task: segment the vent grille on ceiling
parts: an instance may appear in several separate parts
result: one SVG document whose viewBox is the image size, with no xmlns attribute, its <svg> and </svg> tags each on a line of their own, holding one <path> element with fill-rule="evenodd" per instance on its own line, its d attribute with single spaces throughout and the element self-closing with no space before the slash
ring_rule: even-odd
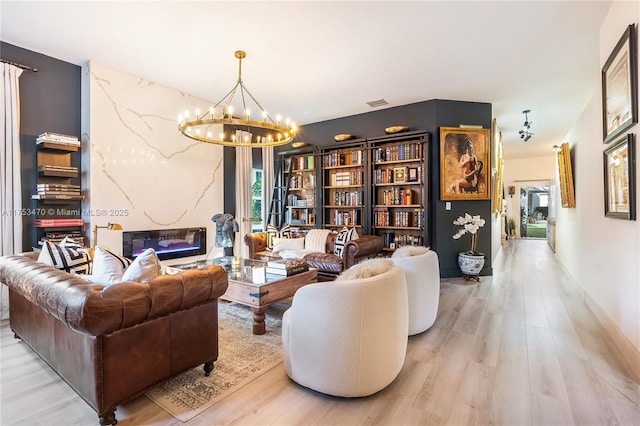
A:
<svg viewBox="0 0 640 426">
<path fill-rule="evenodd" d="M 382 106 L 387 105 L 388 105 L 388 102 L 384 99 L 380 99 L 376 100 L 367 102 L 368 105 L 373 108 Z"/>
</svg>

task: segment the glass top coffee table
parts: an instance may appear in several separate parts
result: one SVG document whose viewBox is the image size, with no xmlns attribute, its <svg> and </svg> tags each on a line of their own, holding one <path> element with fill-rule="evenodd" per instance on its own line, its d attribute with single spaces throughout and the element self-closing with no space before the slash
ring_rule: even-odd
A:
<svg viewBox="0 0 640 426">
<path fill-rule="evenodd" d="M 165 273 L 173 275 L 185 270 L 196 269 L 210 265 L 221 265 L 228 274 L 228 287 L 225 293 L 219 298 L 242 304 L 251 307 L 253 314 L 253 334 L 259 335 L 266 333 L 265 320 L 265 312 L 269 305 L 293 296 L 297 290 L 305 285 L 317 282 L 317 269 L 311 268 L 307 271 L 288 276 L 284 276 L 265 273 L 267 262 L 236 257 L 222 257 L 192 262 L 184 264 L 173 265 L 165 267 Z"/>
</svg>

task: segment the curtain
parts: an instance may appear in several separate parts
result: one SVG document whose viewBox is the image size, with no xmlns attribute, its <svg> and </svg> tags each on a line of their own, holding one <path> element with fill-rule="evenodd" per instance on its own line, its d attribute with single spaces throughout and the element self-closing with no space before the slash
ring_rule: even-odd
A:
<svg viewBox="0 0 640 426">
<path fill-rule="evenodd" d="M 234 243 L 234 256 L 248 257 L 248 247 L 243 243 L 244 235 L 251 232 L 251 222 L 247 220 L 252 217 L 252 148 L 248 147 L 236 147 L 236 219 L 239 225 L 239 232 Z M 251 139 L 252 135 L 251 133 L 238 130 L 236 133 L 236 140 Z"/>
<path fill-rule="evenodd" d="M 269 217 L 271 201 L 274 188 L 274 147 L 263 147 L 262 150 L 263 176 L 262 186 L 263 196 L 262 212 L 263 228 L 266 232 L 267 225 L 269 224 Z"/>
<path fill-rule="evenodd" d="M 19 212 L 22 207 L 21 194 L 20 155 L 20 125 L 19 78 L 23 70 L 10 64 L 2 63 L 3 78 L 2 103 L 2 114 L 4 118 L 2 122 L 2 131 L 3 137 L 0 143 L 0 211 L 4 214 L 0 214 L 0 256 L 13 254 L 22 252 L 22 217 L 12 212 Z M 0 319 L 7 319 L 9 314 L 8 307 L 8 288 L 2 283 L 0 299 Z"/>
</svg>

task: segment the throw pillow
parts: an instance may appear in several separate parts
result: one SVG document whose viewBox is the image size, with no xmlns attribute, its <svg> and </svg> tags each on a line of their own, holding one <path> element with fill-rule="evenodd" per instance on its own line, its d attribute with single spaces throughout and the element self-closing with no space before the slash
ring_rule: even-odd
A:
<svg viewBox="0 0 640 426">
<path fill-rule="evenodd" d="M 345 245 L 348 241 L 358 239 L 359 237 L 355 228 L 348 229 L 346 226 L 339 231 L 334 241 L 334 254 L 340 257 L 343 257 L 343 253 Z"/>
<path fill-rule="evenodd" d="M 292 238 L 292 230 L 290 224 L 286 223 L 282 225 L 280 230 L 273 225 L 269 224 L 266 229 L 267 239 L 267 247 L 266 245 L 267 250 L 273 250 L 274 246 L 274 238 Z"/>
<path fill-rule="evenodd" d="M 88 250 L 70 238 L 66 237 L 60 244 L 55 244 L 48 241 L 43 242 L 43 246 L 38 258 L 39 262 L 52 266 L 70 273 L 84 274 L 88 274 L 90 270 L 90 258 Z"/>
<path fill-rule="evenodd" d="M 391 257 L 394 258 L 400 258 L 405 257 L 416 256 L 424 254 L 429 251 L 429 247 L 417 246 L 413 246 L 407 245 L 409 246 L 402 246 L 394 251 Z"/>
<path fill-rule="evenodd" d="M 96 247 L 94 253 L 92 272 L 90 280 L 93 282 L 104 284 L 112 284 L 121 281 L 125 270 L 132 264 L 132 260 L 118 255 L 102 247 Z"/>
<path fill-rule="evenodd" d="M 361 279 L 373 277 L 388 271 L 394 264 L 389 258 L 376 258 L 367 260 L 355 265 L 341 273 L 336 279 L 336 281 L 341 281 Z"/>
<path fill-rule="evenodd" d="M 326 249 L 326 241 L 328 236 L 331 232 L 331 230 L 325 229 L 312 229 L 305 235 L 305 250 L 309 252 L 318 252 L 325 253 Z"/>
<path fill-rule="evenodd" d="M 304 242 L 305 241 L 304 237 L 300 238 L 277 238 L 277 237 L 273 239 L 273 248 L 272 250 L 275 254 L 284 250 L 304 250 Z"/>
<path fill-rule="evenodd" d="M 161 265 L 158 257 L 154 249 L 149 248 L 136 257 L 128 268 L 124 272 L 122 278 L 122 282 L 131 281 L 143 283 L 151 280 L 161 274 Z"/>
</svg>

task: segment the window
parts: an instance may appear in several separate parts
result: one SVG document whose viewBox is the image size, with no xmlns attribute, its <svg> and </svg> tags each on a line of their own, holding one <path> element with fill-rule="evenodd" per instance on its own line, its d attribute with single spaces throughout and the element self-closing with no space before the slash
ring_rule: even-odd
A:
<svg viewBox="0 0 640 426">
<path fill-rule="evenodd" d="M 263 171 L 260 169 L 252 169 L 252 212 L 251 214 L 252 218 L 259 219 L 259 221 L 252 221 L 251 226 L 252 232 L 259 232 L 263 231 L 262 216 L 262 202 L 263 198 L 262 187 L 262 179 Z"/>
</svg>

